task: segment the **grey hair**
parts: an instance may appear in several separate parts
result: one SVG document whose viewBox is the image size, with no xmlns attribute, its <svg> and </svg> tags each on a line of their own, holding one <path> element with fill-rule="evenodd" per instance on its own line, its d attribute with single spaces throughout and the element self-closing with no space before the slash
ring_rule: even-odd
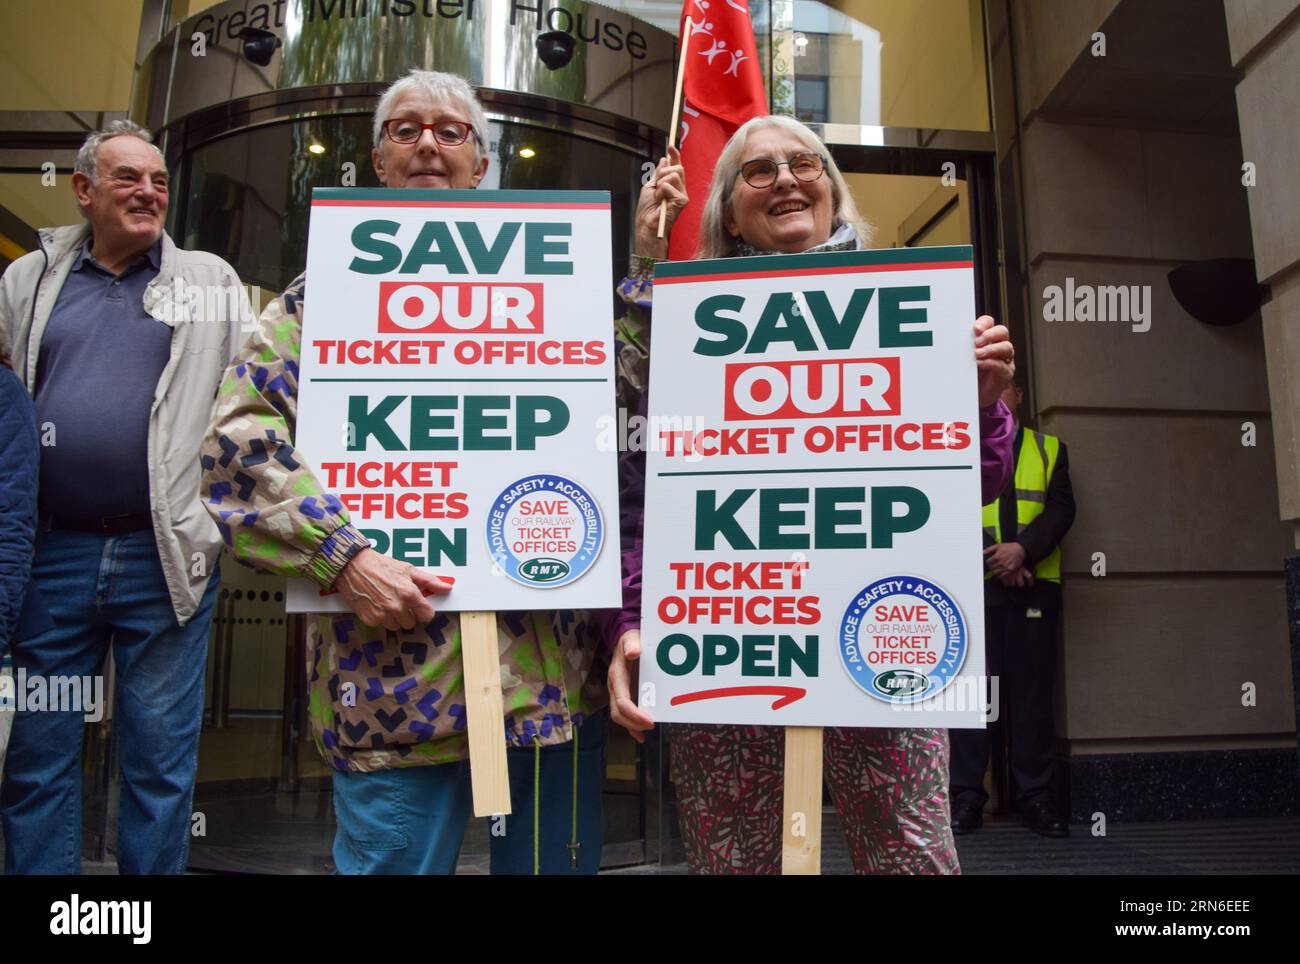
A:
<svg viewBox="0 0 1300 964">
<path fill-rule="evenodd" d="M 73 171 L 85 175 L 93 184 L 97 184 L 97 153 L 100 146 L 110 139 L 121 136 L 134 136 L 153 146 L 160 159 L 164 159 L 162 153 L 153 143 L 153 136 L 147 129 L 129 120 L 122 119 L 111 122 L 107 127 L 89 134 L 77 154 Z"/>
<path fill-rule="evenodd" d="M 846 224 L 851 225 L 863 247 L 869 246 L 872 236 L 871 226 L 858 211 L 843 176 L 825 144 L 812 130 L 794 118 L 782 115 L 765 115 L 750 119 L 733 134 L 717 159 L 701 217 L 697 258 L 718 258 L 731 256 L 735 253 L 736 242 L 726 229 L 726 221 L 731 212 L 733 189 L 747 139 L 755 131 L 765 128 L 774 127 L 791 133 L 812 151 L 827 159 L 825 170 L 832 186 L 833 225 Z"/>
<path fill-rule="evenodd" d="M 405 94 L 417 91 L 424 91 L 435 101 L 449 101 L 461 107 L 467 113 L 475 138 L 476 162 L 486 150 L 488 142 L 487 121 L 475 91 L 465 79 L 455 74 L 412 68 L 407 74 L 390 85 L 381 96 L 373 117 L 373 139 L 375 150 L 380 148 L 383 135 L 383 124 L 397 101 Z"/>
</svg>

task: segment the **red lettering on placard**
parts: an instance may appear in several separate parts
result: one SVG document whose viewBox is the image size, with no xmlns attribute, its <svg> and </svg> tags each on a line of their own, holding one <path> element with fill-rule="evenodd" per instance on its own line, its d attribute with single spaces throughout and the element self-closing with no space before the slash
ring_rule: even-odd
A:
<svg viewBox="0 0 1300 964">
<path fill-rule="evenodd" d="M 726 365 L 725 370 L 725 420 L 846 417 L 900 414 L 899 361 L 897 357 L 874 358 L 772 361 Z"/>
<path fill-rule="evenodd" d="M 925 603 L 915 606 L 889 606 L 881 604 L 874 607 L 875 619 L 883 621 L 903 621 L 926 620 L 930 619 L 929 608 Z"/>
<path fill-rule="evenodd" d="M 520 500 L 519 513 L 524 516 L 541 514 L 546 515 L 554 515 L 567 514 L 571 511 L 569 502 L 563 498 L 558 500 Z"/>
<path fill-rule="evenodd" d="M 378 331 L 382 333 L 447 333 L 451 334 L 504 333 L 519 335 L 541 334 L 544 328 L 543 285 L 536 283 L 478 283 L 403 281 L 380 283 L 378 314 Z"/>
</svg>

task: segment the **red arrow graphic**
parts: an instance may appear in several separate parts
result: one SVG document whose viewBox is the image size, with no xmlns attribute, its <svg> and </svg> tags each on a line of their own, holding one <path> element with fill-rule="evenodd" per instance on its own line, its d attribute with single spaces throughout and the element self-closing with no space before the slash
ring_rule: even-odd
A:
<svg viewBox="0 0 1300 964">
<path fill-rule="evenodd" d="M 677 695 L 670 700 L 670 704 L 674 706 L 696 701 L 735 696 L 773 696 L 778 697 L 770 709 L 776 710 L 788 705 L 806 696 L 807 690 L 799 687 L 783 686 L 733 686 L 706 690 Z"/>
</svg>

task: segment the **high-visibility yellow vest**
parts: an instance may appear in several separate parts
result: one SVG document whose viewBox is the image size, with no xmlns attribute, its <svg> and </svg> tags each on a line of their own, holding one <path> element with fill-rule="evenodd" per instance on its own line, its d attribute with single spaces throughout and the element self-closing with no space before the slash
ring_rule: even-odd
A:
<svg viewBox="0 0 1300 964">
<path fill-rule="evenodd" d="M 1014 475 L 1017 523 L 1017 534 L 1044 511 L 1048 488 L 1058 457 L 1060 445 L 1058 438 L 1025 428 Z M 1060 583 L 1060 545 L 1033 567 L 1035 580 L 1047 580 Z M 1004 541 L 1000 530 L 999 498 L 982 507 L 983 531 L 997 543 Z M 986 572 L 985 579 L 992 578 L 992 572 Z"/>
</svg>

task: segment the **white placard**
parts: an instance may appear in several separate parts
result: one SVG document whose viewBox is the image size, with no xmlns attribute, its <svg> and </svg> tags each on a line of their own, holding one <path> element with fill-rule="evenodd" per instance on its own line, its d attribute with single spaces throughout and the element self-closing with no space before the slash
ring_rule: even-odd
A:
<svg viewBox="0 0 1300 964">
<path fill-rule="evenodd" d="M 973 326 L 975 318 L 971 248 L 964 246 L 743 258 L 660 265 L 656 273 L 649 408 L 640 703 L 659 721 L 827 726 L 983 726 L 984 678 L 980 455 Z"/>
<path fill-rule="evenodd" d="M 329 513 L 336 498 L 376 549 L 455 583 L 438 608 L 453 611 L 616 607 L 621 601 L 616 452 L 597 446 L 599 421 L 614 416 L 609 194 L 604 192 L 315 189 L 313 196 L 308 251 L 296 445 L 308 456 L 328 495 L 317 511 Z M 299 579 L 289 584 L 289 612 L 342 611 L 340 598 Z"/>
</svg>

